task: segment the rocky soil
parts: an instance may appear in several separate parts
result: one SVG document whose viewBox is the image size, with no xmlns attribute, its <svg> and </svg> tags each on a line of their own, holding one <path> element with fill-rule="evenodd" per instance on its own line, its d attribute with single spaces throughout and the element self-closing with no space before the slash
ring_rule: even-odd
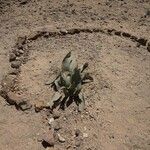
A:
<svg viewBox="0 0 150 150">
<path fill-rule="evenodd" d="M 150 150 L 150 145 L 150 71 L 150 4 L 149 0 L 104 0 L 98 1 L 86 0 L 82 1 L 64 0 L 6 0 L 8 1 L 0 0 L 0 67 L 0 78 L 1 82 L 0 87 L 0 149 L 13 150 L 45 150 L 43 149 L 52 150 L 121 150 Z M 77 106 L 73 103 L 64 110 L 56 108 L 53 112 L 46 107 L 55 91 L 49 86 L 45 85 L 46 82 L 53 79 L 57 74 L 60 69 L 62 60 L 71 49 L 74 52 L 80 65 L 88 61 L 89 65 L 88 70 L 94 79 L 94 81 L 83 86 L 83 92 L 85 97 L 86 105 L 85 110 L 80 113 L 77 110 Z"/>
</svg>

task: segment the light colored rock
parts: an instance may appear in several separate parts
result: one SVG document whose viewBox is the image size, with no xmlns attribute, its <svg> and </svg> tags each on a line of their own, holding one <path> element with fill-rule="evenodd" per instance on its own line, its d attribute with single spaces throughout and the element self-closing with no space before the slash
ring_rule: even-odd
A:
<svg viewBox="0 0 150 150">
<path fill-rule="evenodd" d="M 65 141 L 65 140 L 58 132 L 57 136 L 58 134 L 58 138 L 59 142 L 64 143 Z"/>
<path fill-rule="evenodd" d="M 52 125 L 54 122 L 54 118 L 50 118 L 48 121 L 49 125 Z"/>
<path fill-rule="evenodd" d="M 83 138 L 87 138 L 88 136 L 88 134 L 87 133 L 83 133 Z"/>
</svg>

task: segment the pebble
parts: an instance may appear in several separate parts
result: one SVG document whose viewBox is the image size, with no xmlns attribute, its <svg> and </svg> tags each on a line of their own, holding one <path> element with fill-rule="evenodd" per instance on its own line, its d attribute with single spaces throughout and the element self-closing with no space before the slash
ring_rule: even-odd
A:
<svg viewBox="0 0 150 150">
<path fill-rule="evenodd" d="M 87 138 L 88 136 L 88 134 L 87 133 L 83 133 L 83 138 Z"/>
<path fill-rule="evenodd" d="M 64 143 L 65 141 L 65 140 L 58 132 L 57 136 L 58 134 L 58 138 L 59 142 Z"/>
<path fill-rule="evenodd" d="M 25 101 L 22 102 L 18 104 L 18 105 L 21 110 L 24 111 L 32 108 L 32 106 L 29 102 Z"/>
<path fill-rule="evenodd" d="M 21 54 L 23 54 L 25 52 L 22 50 L 17 51 Z"/>
<path fill-rule="evenodd" d="M 15 68 L 11 68 L 9 71 L 9 74 L 13 75 L 17 75 L 20 71 L 20 70 Z"/>
<path fill-rule="evenodd" d="M 48 125 L 52 125 L 54 121 L 54 118 L 50 118 L 48 122 L 50 124 Z"/>
<path fill-rule="evenodd" d="M 60 124 L 56 121 L 55 120 L 52 124 L 52 128 L 56 131 L 60 130 L 61 129 Z"/>
<path fill-rule="evenodd" d="M 19 68 L 21 65 L 21 61 L 14 61 L 11 63 L 11 67 L 14 68 Z"/>
<path fill-rule="evenodd" d="M 50 129 L 48 132 L 43 135 L 42 142 L 43 146 L 48 147 L 54 146 L 55 143 L 53 133 Z"/>
<path fill-rule="evenodd" d="M 80 130 L 78 129 L 76 129 L 75 132 L 75 136 L 77 137 L 81 135 L 82 134 Z"/>
<path fill-rule="evenodd" d="M 60 116 L 60 112 L 56 111 L 53 112 L 53 117 L 54 119 L 58 119 Z"/>
<path fill-rule="evenodd" d="M 14 61 L 16 59 L 16 55 L 14 53 L 10 53 L 9 57 L 9 61 Z"/>
</svg>

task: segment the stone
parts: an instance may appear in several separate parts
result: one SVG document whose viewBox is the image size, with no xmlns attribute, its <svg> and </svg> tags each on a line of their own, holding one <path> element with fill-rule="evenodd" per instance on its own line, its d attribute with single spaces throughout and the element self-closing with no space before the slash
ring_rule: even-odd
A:
<svg viewBox="0 0 150 150">
<path fill-rule="evenodd" d="M 87 138 L 88 136 L 88 134 L 87 133 L 83 133 L 83 138 Z"/>
<path fill-rule="evenodd" d="M 35 109 L 35 112 L 40 112 L 42 110 L 44 105 L 43 101 L 39 101 L 34 105 Z"/>
<path fill-rule="evenodd" d="M 11 63 L 11 67 L 14 68 L 19 68 L 21 65 L 21 61 L 14 61 Z"/>
<path fill-rule="evenodd" d="M 52 128 L 56 131 L 60 130 L 61 128 L 61 127 L 58 121 L 54 121 L 52 124 Z"/>
<path fill-rule="evenodd" d="M 59 142 L 64 143 L 65 141 L 65 140 L 58 132 L 57 136 L 58 134 L 58 138 Z"/>
<path fill-rule="evenodd" d="M 42 144 L 45 148 L 50 147 L 55 145 L 54 136 L 52 131 L 50 130 L 44 134 L 42 138 Z"/>
<path fill-rule="evenodd" d="M 49 125 L 52 125 L 54 121 L 54 118 L 50 118 L 48 121 Z"/>
<path fill-rule="evenodd" d="M 23 101 L 18 104 L 19 110 L 20 108 L 23 112 L 24 111 L 32 108 L 32 106 L 29 102 L 25 101 Z"/>
<path fill-rule="evenodd" d="M 8 91 L 6 98 L 7 102 L 11 105 L 15 105 L 17 109 L 21 109 L 23 111 L 27 110 L 32 108 L 32 105 L 26 100 L 25 100 L 23 96 L 16 93 L 10 91 L 9 93 Z"/>
<path fill-rule="evenodd" d="M 18 50 L 19 53 L 22 54 L 25 52 L 22 50 Z"/>
<path fill-rule="evenodd" d="M 53 117 L 54 119 L 58 119 L 60 116 L 60 112 L 56 111 L 53 111 Z"/>
<path fill-rule="evenodd" d="M 9 60 L 10 62 L 15 60 L 16 59 L 16 55 L 14 53 L 10 53 L 9 56 Z"/>
<path fill-rule="evenodd" d="M 81 134 L 81 131 L 78 129 L 75 130 L 75 135 L 76 137 L 81 136 L 82 132 Z"/>
<path fill-rule="evenodd" d="M 15 75 L 19 74 L 20 70 L 15 68 L 11 68 L 9 71 L 9 74 L 14 75 Z"/>
<path fill-rule="evenodd" d="M 17 104 L 22 101 L 22 97 L 20 95 L 16 94 L 15 93 L 10 91 L 10 92 L 7 93 L 7 99 L 6 97 L 7 102 L 11 105 L 13 105 Z"/>
</svg>

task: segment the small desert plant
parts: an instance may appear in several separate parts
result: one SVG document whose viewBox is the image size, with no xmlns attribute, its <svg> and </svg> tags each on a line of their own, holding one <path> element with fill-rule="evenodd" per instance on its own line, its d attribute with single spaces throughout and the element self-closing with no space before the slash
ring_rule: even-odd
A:
<svg viewBox="0 0 150 150">
<path fill-rule="evenodd" d="M 93 79 L 89 74 L 84 72 L 84 70 L 88 67 L 88 63 L 86 63 L 82 66 L 79 69 L 77 62 L 75 58 L 70 51 L 65 57 L 62 62 L 62 67 L 61 71 L 57 77 L 51 84 L 54 88 L 56 92 L 55 93 L 52 99 L 49 103 L 49 107 L 53 109 L 55 107 L 58 105 L 62 106 L 63 109 L 66 105 L 69 105 L 73 100 L 78 105 L 78 109 L 79 111 L 83 111 L 85 103 L 84 97 L 82 93 L 81 94 L 82 85 L 88 81 L 92 81 Z"/>
</svg>

